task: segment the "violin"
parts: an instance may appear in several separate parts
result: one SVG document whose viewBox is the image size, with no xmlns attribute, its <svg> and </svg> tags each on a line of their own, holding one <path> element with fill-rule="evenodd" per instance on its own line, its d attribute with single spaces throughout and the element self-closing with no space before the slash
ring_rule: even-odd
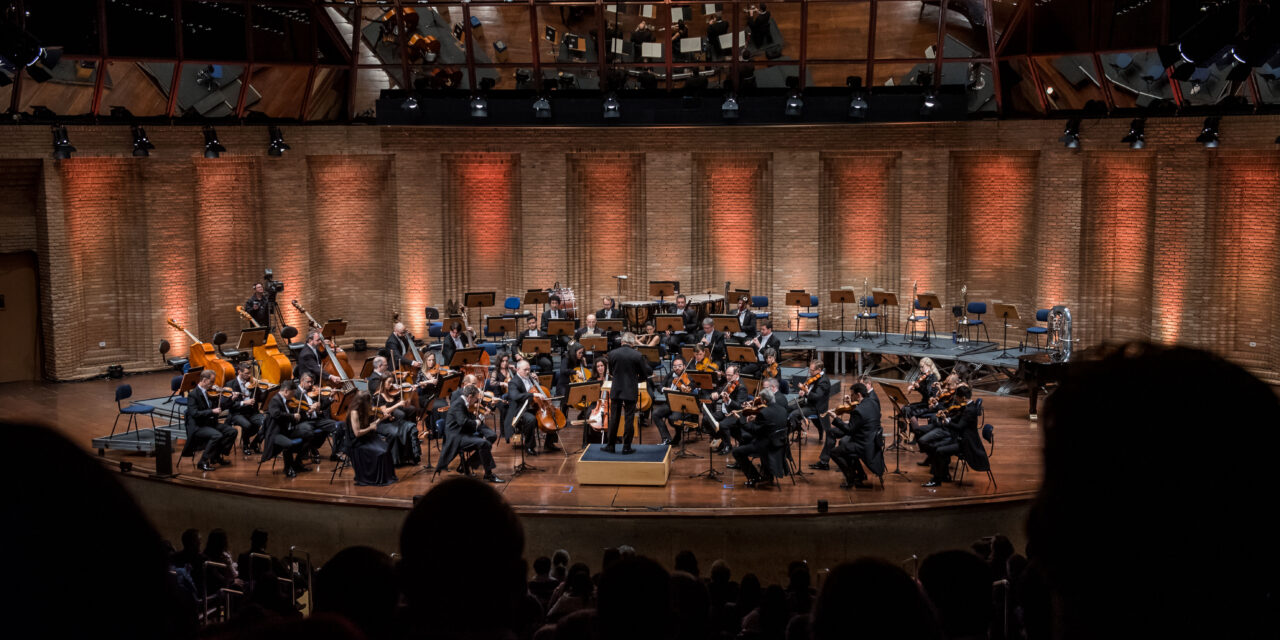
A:
<svg viewBox="0 0 1280 640">
<path fill-rule="evenodd" d="M 820 372 L 809 377 L 805 382 L 798 385 L 800 393 L 807 393 L 812 385 L 822 378 L 823 374 L 824 373 Z"/>
<path fill-rule="evenodd" d="M 688 377 L 686 372 L 682 372 L 681 376 L 672 381 L 675 389 L 683 393 L 687 393 L 691 391 L 691 382 Z"/>
<path fill-rule="evenodd" d="M 851 402 L 851 396 L 847 395 L 843 398 L 844 403 L 826 412 L 826 415 L 834 417 L 840 414 L 850 413 L 857 408 L 864 398 L 856 402 Z"/>
<path fill-rule="evenodd" d="M 695 371 L 700 372 L 705 372 L 718 373 L 721 367 L 711 360 L 710 356 L 704 356 L 704 358 L 695 364 Z"/>
<path fill-rule="evenodd" d="M 777 378 L 780 372 L 778 363 L 775 362 L 767 366 L 764 371 L 764 377 L 769 378 Z"/>
<path fill-rule="evenodd" d="M 736 416 L 740 415 L 746 417 L 757 415 L 767 406 L 767 401 L 762 397 L 756 397 L 744 404 L 740 409 L 730 412 L 727 416 Z"/>
<path fill-rule="evenodd" d="M 960 403 L 956 403 L 945 407 L 937 412 L 938 419 L 945 419 L 949 420 L 952 418 L 967 406 L 968 402 L 964 402 Z"/>
<path fill-rule="evenodd" d="M 737 387 L 739 380 L 734 380 L 729 382 L 720 393 L 721 401 L 727 403 Z"/>
</svg>

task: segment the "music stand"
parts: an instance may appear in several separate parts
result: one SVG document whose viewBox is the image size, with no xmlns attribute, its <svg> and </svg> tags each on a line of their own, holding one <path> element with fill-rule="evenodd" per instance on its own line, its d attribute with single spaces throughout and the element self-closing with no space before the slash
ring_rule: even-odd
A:
<svg viewBox="0 0 1280 640">
<path fill-rule="evenodd" d="M 519 350 L 523 353 L 536 355 L 546 355 L 550 358 L 551 350 L 551 338 L 526 338 L 519 344 Z M 530 362 L 531 367 L 534 362 Z"/>
<path fill-rule="evenodd" d="M 265 344 L 268 331 L 268 327 L 263 326 L 245 329 L 242 329 L 236 348 L 241 351 L 252 354 L 254 349 Z M 261 365 L 256 358 L 250 357 L 255 371 L 255 379 L 262 376 Z"/>
<path fill-rule="evenodd" d="M 514 317 L 504 316 L 491 316 L 485 318 L 485 328 L 486 338 L 489 335 L 499 333 L 504 336 L 508 333 L 516 333 L 516 321 Z"/>
<path fill-rule="evenodd" d="M 739 317 L 735 314 L 713 314 L 708 316 L 713 320 L 713 329 L 734 336 L 743 334 Z"/>
<path fill-rule="evenodd" d="M 655 366 L 661 364 L 661 358 L 660 351 L 658 346 L 637 346 L 636 349 L 650 364 Z"/>
<path fill-rule="evenodd" d="M 1016 306 L 1012 304 L 1006 304 L 993 301 L 993 314 L 1002 318 L 1002 350 L 1001 355 L 996 359 L 1014 359 L 1007 352 L 1007 331 L 1009 324 L 1009 320 L 1016 320 L 1020 319 Z"/>
<path fill-rule="evenodd" d="M 479 308 L 481 317 L 484 318 L 483 309 L 489 306 L 494 306 L 496 297 L 495 292 L 464 292 L 463 303 L 468 309 Z"/>
<path fill-rule="evenodd" d="M 678 282 L 672 281 L 649 281 L 649 296 L 659 298 L 660 308 L 665 307 L 665 297 L 671 295 L 679 290 Z M 683 329 L 683 324 L 680 328 Z"/>
<path fill-rule="evenodd" d="M 620 318 L 613 318 L 611 319 L 597 319 L 597 329 L 605 333 L 619 333 L 623 331 L 624 327 L 624 320 Z"/>
<path fill-rule="evenodd" d="M 888 323 L 887 314 L 883 310 L 889 306 L 894 306 L 896 309 L 899 305 L 895 292 L 873 291 L 873 301 L 882 308 L 881 317 L 883 323 L 882 328 L 882 340 L 875 346 L 883 346 L 889 344 L 888 333 L 887 334 Z M 896 324 L 896 316 L 893 323 Z"/>
<path fill-rule="evenodd" d="M 745 345 L 726 345 L 727 355 L 728 362 L 741 363 L 759 363 L 758 354 L 753 347 Z"/>
<path fill-rule="evenodd" d="M 593 380 L 570 384 L 567 390 L 563 406 L 567 408 L 581 404 L 584 408 L 600 399 L 602 384 L 600 380 Z M 592 429 L 586 420 L 582 419 L 584 429 Z M 586 447 L 580 447 L 575 453 L 583 451 Z"/>
<path fill-rule="evenodd" d="M 529 289 L 526 292 L 522 301 L 522 305 L 537 305 L 539 317 L 542 312 L 542 306 L 548 302 L 549 298 L 549 292 L 539 289 Z"/>
<path fill-rule="evenodd" d="M 848 289 L 830 290 L 830 302 L 840 304 L 841 312 L 840 318 L 841 322 L 840 335 L 836 338 L 832 340 L 836 343 L 843 343 L 849 341 L 849 338 L 845 337 L 845 312 L 844 305 L 848 303 L 856 303 L 856 297 L 853 291 Z"/>
<path fill-rule="evenodd" d="M 546 374 L 539 373 L 537 377 L 539 385 L 546 388 L 550 391 L 554 378 L 554 374 L 550 373 L 544 373 Z"/>
<path fill-rule="evenodd" d="M 931 311 L 941 307 L 941 302 L 938 296 L 932 293 L 925 293 L 916 295 L 918 305 L 924 309 L 926 318 L 925 323 L 924 341 L 926 350 L 932 347 L 932 343 L 930 337 L 931 328 L 935 327 L 931 317 Z M 911 336 L 914 340 L 914 329 Z M 936 328 L 932 332 L 936 334 Z"/>
<path fill-rule="evenodd" d="M 700 372 L 686 369 L 686 373 L 690 382 L 690 387 L 697 388 L 707 391 L 713 391 L 715 386 L 714 374 L 709 372 Z"/>
<path fill-rule="evenodd" d="M 321 329 L 322 337 L 333 341 L 336 346 L 336 338 L 345 335 L 348 323 L 340 319 L 331 319 L 325 323 Z"/>
<path fill-rule="evenodd" d="M 750 376 L 740 375 L 739 378 L 742 382 L 749 395 L 753 396 L 757 395 L 757 392 L 761 383 L 761 377 L 757 376 Z"/>
<path fill-rule="evenodd" d="M 693 364 L 694 348 L 692 345 L 682 345 L 680 348 L 680 355 L 685 362 L 687 367 Z"/>
<path fill-rule="evenodd" d="M 554 320 L 548 320 L 548 327 L 547 332 L 549 336 L 566 337 L 573 338 L 576 329 L 574 320 L 566 319 L 558 319 Z"/>
<path fill-rule="evenodd" d="M 786 341 L 791 342 L 809 342 L 800 337 L 801 319 L 799 315 L 801 307 L 807 308 L 811 306 L 811 298 L 809 294 L 802 290 L 794 290 L 788 292 L 785 297 L 785 305 L 797 307 L 796 327 L 793 332 L 793 336 Z"/>
<path fill-rule="evenodd" d="M 697 415 L 700 424 L 701 418 L 700 403 L 696 395 L 672 390 L 666 392 L 667 402 L 672 413 L 681 413 L 687 416 Z M 696 458 L 702 456 L 687 451 L 688 433 L 682 433 L 680 440 L 680 449 L 674 457 L 675 459 L 688 458 Z"/>
<path fill-rule="evenodd" d="M 444 399 L 447 403 L 451 403 L 453 393 L 460 388 L 463 374 L 459 372 L 455 372 L 444 376 L 440 378 L 440 385 L 437 398 Z"/>
<path fill-rule="evenodd" d="M 902 442 L 902 427 L 905 420 L 904 415 L 904 407 L 910 402 L 902 390 L 896 386 L 881 384 L 880 386 L 890 400 L 894 408 L 894 431 L 893 444 L 885 450 L 893 449 L 895 453 L 895 468 L 891 473 L 905 476 L 908 472 L 900 470 L 900 454 L 905 447 Z"/>
<path fill-rule="evenodd" d="M 579 343 L 585 348 L 588 353 L 607 353 L 608 349 L 608 339 L 603 336 L 585 336 L 579 337 Z"/>
<path fill-rule="evenodd" d="M 667 331 L 684 333 L 684 317 L 680 314 L 659 314 L 654 316 L 656 331 L 660 333 Z"/>
<path fill-rule="evenodd" d="M 472 347 L 455 350 L 450 362 L 446 366 L 451 369 L 460 369 L 464 366 L 480 364 L 481 357 L 485 352 L 484 348 Z"/>
</svg>

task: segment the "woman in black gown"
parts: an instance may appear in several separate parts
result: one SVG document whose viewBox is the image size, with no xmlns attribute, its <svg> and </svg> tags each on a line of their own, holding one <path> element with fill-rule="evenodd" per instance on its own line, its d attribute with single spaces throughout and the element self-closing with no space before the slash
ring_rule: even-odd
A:
<svg viewBox="0 0 1280 640">
<path fill-rule="evenodd" d="M 382 386 L 371 398 L 372 404 L 380 418 L 377 429 L 378 433 L 384 436 L 389 443 L 392 463 L 396 466 L 418 463 L 421 457 L 420 443 L 415 423 L 405 418 L 404 408 L 407 404 L 400 398 L 396 380 L 389 376 L 382 379 Z"/>
<path fill-rule="evenodd" d="M 397 482 L 389 446 L 384 438 L 378 435 L 378 428 L 381 421 L 375 414 L 371 395 L 366 391 L 360 391 L 355 398 L 348 419 L 353 439 L 349 446 L 349 454 L 355 474 L 355 484 L 362 486 L 382 486 Z"/>
</svg>

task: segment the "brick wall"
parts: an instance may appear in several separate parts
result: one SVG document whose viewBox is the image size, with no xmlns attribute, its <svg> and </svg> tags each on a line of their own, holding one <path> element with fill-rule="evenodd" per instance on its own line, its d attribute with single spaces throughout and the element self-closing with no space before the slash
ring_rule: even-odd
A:
<svg viewBox="0 0 1280 640">
<path fill-rule="evenodd" d="M 756 128 L 596 129 L 285 127 L 290 156 L 268 158 L 264 127 L 222 127 L 218 134 L 229 150 L 221 159 L 203 159 L 199 127 L 152 127 L 153 157 L 134 159 L 119 127 L 72 126 L 69 136 L 80 151 L 69 161 L 49 160 L 47 128 L 10 127 L 0 149 L 0 219 L 7 227 L 2 249 L 38 251 L 47 375 L 62 379 L 100 374 L 109 362 L 140 370 L 159 363 L 155 345 L 163 337 L 185 348 L 186 338 L 162 323 L 172 315 L 203 337 L 243 326 L 233 310 L 267 266 L 289 283 L 285 301 L 296 296 L 322 319 L 341 316 L 351 322 L 349 337 L 383 341 L 394 310 L 419 334 L 426 333 L 422 309 L 473 290 L 494 290 L 500 298 L 557 283 L 574 287 L 586 308 L 617 289 L 612 275 L 628 274 L 623 298 L 646 298 L 648 279 L 679 279 L 687 291 L 722 291 L 725 283 L 770 297 L 774 311 L 793 318 L 782 297 L 791 288 L 819 294 L 824 328 L 836 326 L 828 290 L 868 283 L 909 297 L 912 282 L 954 304 L 966 284 L 970 301 L 1011 300 L 1030 319 L 1036 308 L 1066 303 L 1087 346 L 1107 339 L 1146 338 L 1211 347 L 1275 379 L 1280 371 L 1280 342 L 1274 338 L 1280 311 L 1280 155 L 1272 141 L 1280 130 L 1280 116 L 1225 118 L 1220 149 L 1206 150 L 1193 142 L 1200 122 L 1189 119 L 1150 119 L 1144 151 L 1124 148 L 1125 120 L 1087 121 L 1080 152 L 1060 147 L 1060 121 L 1026 121 Z M 286 320 L 300 326 L 299 315 L 286 306 Z M 1020 339 L 1029 319 L 1009 331 Z"/>
</svg>

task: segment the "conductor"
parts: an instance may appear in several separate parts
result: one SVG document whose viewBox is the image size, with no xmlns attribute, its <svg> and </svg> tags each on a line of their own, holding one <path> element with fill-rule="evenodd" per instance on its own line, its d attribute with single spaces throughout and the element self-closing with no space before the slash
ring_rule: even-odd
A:
<svg viewBox="0 0 1280 640">
<path fill-rule="evenodd" d="M 636 349 L 637 340 L 632 332 L 624 332 L 621 337 L 621 347 L 610 351 L 607 356 L 609 369 L 612 373 L 612 388 L 610 395 L 608 438 L 607 445 L 601 450 L 615 454 L 619 419 L 625 418 L 622 454 L 634 453 L 631 444 L 634 433 L 636 406 L 639 397 L 638 388 L 639 382 L 652 376 L 652 370 L 648 362 Z"/>
</svg>

